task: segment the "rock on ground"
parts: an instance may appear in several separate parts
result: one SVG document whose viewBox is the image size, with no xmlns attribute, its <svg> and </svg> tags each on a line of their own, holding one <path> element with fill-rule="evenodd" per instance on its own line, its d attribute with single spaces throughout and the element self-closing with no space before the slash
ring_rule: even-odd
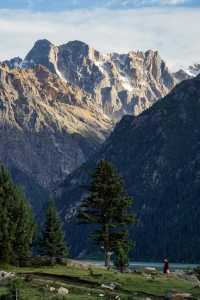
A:
<svg viewBox="0 0 200 300">
<path fill-rule="evenodd" d="M 58 290 L 58 294 L 62 296 L 65 296 L 69 294 L 69 290 L 63 287 L 60 287 Z"/>
</svg>

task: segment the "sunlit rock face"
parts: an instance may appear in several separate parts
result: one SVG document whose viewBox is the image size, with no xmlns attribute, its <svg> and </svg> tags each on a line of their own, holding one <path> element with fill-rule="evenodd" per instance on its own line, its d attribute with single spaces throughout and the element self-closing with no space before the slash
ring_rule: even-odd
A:
<svg viewBox="0 0 200 300">
<path fill-rule="evenodd" d="M 127 113 L 137 115 L 152 105 L 155 101 L 164 96 L 176 85 L 179 80 L 169 71 L 165 63 L 160 57 L 157 51 L 150 50 L 145 52 L 137 51 L 132 51 L 126 54 L 119 54 L 115 53 L 107 54 L 103 54 L 84 43 L 79 41 L 72 41 L 60 46 L 56 46 L 46 40 L 38 40 L 35 44 L 32 50 L 29 52 L 24 61 L 24 66 L 28 65 L 39 64 L 46 66 L 51 71 L 57 74 L 62 80 L 66 80 L 91 94 L 94 102 L 101 106 L 106 114 L 114 118 L 118 118 Z"/>
<path fill-rule="evenodd" d="M 15 167 L 19 169 L 36 180 L 39 184 L 48 189 L 52 188 L 68 174 L 86 160 L 90 154 L 97 150 L 99 146 L 105 139 L 111 129 L 111 122 L 101 109 L 94 106 L 92 99 L 88 94 L 66 82 L 61 80 L 44 66 L 37 66 L 31 69 L 19 69 L 21 68 L 10 69 L 6 66 L 0 66 L 0 73 L 0 161 L 11 167 Z"/>
</svg>

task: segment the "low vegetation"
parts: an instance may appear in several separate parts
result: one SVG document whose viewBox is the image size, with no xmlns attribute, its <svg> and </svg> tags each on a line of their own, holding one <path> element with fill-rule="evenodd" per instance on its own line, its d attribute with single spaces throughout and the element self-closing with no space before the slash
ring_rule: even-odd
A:
<svg viewBox="0 0 200 300">
<path fill-rule="evenodd" d="M 0 287 L 0 293 L 6 295 L 11 291 L 14 285 L 17 287 L 18 293 L 21 297 L 17 299 L 27 300 L 30 299 L 34 300 L 49 299 L 89 300 L 96 299 L 119 299 L 123 300 L 136 299 L 145 299 L 149 298 L 153 300 L 160 299 L 164 299 L 164 296 L 170 292 L 174 292 L 189 293 L 196 299 L 200 298 L 200 288 L 195 286 L 194 282 L 182 278 L 175 274 L 168 276 L 158 272 L 151 274 L 147 274 L 143 271 L 122 274 L 116 271 L 112 270 L 109 271 L 102 267 L 87 266 L 75 263 L 70 263 L 65 266 L 60 266 L 36 268 L 23 268 L 7 266 L 8 267 L 2 266 L 7 269 L 7 271 L 16 273 L 16 278 Z M 69 291 L 69 294 L 64 297 L 59 298 L 57 291 L 61 287 L 63 287 Z M 56 288 L 52 293 L 50 290 L 51 288 Z M 114 288 L 113 290 L 109 288 L 113 284 Z M 11 299 L 9 298 L 0 298 L 1 299 Z"/>
</svg>

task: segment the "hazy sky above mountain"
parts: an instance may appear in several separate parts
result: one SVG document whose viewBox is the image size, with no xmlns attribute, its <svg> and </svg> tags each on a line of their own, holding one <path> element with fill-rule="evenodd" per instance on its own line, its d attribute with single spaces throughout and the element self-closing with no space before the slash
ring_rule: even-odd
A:
<svg viewBox="0 0 200 300">
<path fill-rule="evenodd" d="M 159 50 L 161 55 L 173 69 L 186 66 L 195 62 L 200 62 L 200 42 L 199 38 L 200 18 L 200 0 L 58 0 L 0 0 L 0 38 L 2 42 L 0 44 L 0 60 L 20 55 L 22 58 L 29 51 L 36 39 L 46 38 L 56 44 L 61 44 L 73 40 L 78 39 L 88 43 L 93 47 L 104 52 L 126 52 L 132 50 L 141 50 L 154 49 Z"/>
</svg>

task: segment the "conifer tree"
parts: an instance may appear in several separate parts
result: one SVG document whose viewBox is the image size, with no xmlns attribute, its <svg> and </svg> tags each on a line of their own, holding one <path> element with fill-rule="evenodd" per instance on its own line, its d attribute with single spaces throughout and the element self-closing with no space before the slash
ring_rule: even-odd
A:
<svg viewBox="0 0 200 300">
<path fill-rule="evenodd" d="M 40 251 L 42 255 L 44 255 L 48 256 L 53 259 L 54 258 L 60 258 L 67 257 L 68 253 L 68 250 L 65 241 L 64 237 L 64 233 L 62 229 L 62 224 L 54 203 L 53 200 L 50 200 L 46 211 L 46 218 L 42 234 L 40 245 Z"/>
<path fill-rule="evenodd" d="M 117 173 L 113 166 L 108 162 L 103 160 L 98 165 L 93 175 L 88 197 L 83 201 L 79 211 L 78 218 L 80 223 L 93 224 L 98 228 L 93 233 L 92 237 L 104 251 L 105 257 L 105 266 L 110 267 L 110 257 L 119 243 L 121 243 L 121 246 L 128 242 L 128 233 L 127 226 L 134 223 L 134 216 L 129 211 L 133 201 L 127 194 L 124 189 L 123 183 L 121 178 Z"/>
<path fill-rule="evenodd" d="M 26 201 L 23 197 L 23 195 L 19 189 L 15 191 L 19 196 L 20 197 L 20 201 L 18 202 L 17 213 L 18 216 L 16 226 L 16 233 L 15 233 L 17 238 L 14 241 L 15 255 L 20 264 L 22 264 L 25 258 L 29 257 L 31 253 L 31 249 L 30 245 L 32 245 L 35 232 L 35 225 L 33 217 L 32 211 L 29 205 L 27 205 Z"/>
<path fill-rule="evenodd" d="M 7 170 L 2 166 L 0 166 L 0 260 L 7 263 L 13 263 L 18 264 L 24 259 L 30 256 L 32 243 L 34 232 L 35 227 L 32 212 L 23 194 L 18 187 L 14 185 Z"/>
</svg>

